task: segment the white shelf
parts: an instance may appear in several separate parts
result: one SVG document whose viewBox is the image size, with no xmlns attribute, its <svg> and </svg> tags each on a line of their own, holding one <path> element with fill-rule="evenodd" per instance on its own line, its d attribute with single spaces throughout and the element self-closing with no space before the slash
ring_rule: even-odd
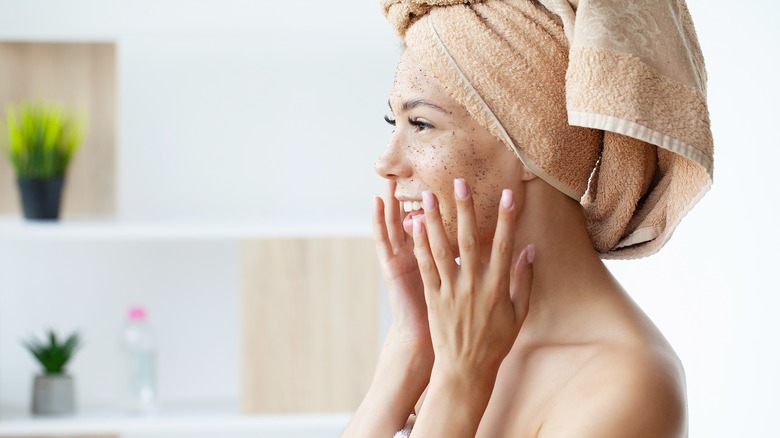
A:
<svg viewBox="0 0 780 438">
<path fill-rule="evenodd" d="M 348 413 L 317 414 L 257 415 L 242 415 L 235 404 L 225 403 L 223 404 L 193 404 L 170 406 L 165 406 L 158 414 L 150 416 L 135 416 L 123 413 L 115 408 L 92 408 L 82 409 L 74 415 L 55 417 L 33 417 L 28 412 L 19 410 L 8 412 L 7 409 L 0 413 L 0 436 L 36 436 L 48 434 L 111 434 L 141 436 L 148 434 L 159 436 L 166 434 L 194 434 L 221 437 L 251 432 L 255 436 L 338 436 L 348 422 L 352 414 Z"/>
<path fill-rule="evenodd" d="M 363 223 L 335 226 L 331 225 L 276 223 L 235 223 L 133 222 L 126 222 L 108 219 L 98 220 L 27 221 L 18 217 L 0 217 L 0 240 L 125 240 L 164 239 L 177 240 L 200 239 L 232 239 L 286 237 L 369 237 L 371 233 L 369 218 Z"/>
</svg>

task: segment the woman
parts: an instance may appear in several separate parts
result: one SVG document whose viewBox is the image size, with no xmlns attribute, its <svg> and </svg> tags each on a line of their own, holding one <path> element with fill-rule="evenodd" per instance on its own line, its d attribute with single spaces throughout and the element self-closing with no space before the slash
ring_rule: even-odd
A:
<svg viewBox="0 0 780 438">
<path fill-rule="evenodd" d="M 628 2 L 585 0 L 383 1 L 385 13 L 405 43 L 389 102 L 394 133 L 375 169 L 389 181 L 386 198 L 374 200 L 374 221 L 377 249 L 394 317 L 370 389 L 342 436 L 347 437 L 389 437 L 403 427 L 414 437 L 681 437 L 687 435 L 684 373 L 680 361 L 667 341 L 607 270 L 600 258 L 637 258 L 660 250 L 683 215 L 711 185 L 712 144 L 704 96 L 705 72 L 688 12 L 682 1 Z"/>
</svg>

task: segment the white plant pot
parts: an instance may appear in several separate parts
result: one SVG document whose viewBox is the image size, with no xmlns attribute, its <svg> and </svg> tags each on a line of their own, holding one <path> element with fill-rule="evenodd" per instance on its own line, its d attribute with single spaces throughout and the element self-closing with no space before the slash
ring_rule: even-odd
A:
<svg viewBox="0 0 780 438">
<path fill-rule="evenodd" d="M 34 415 L 61 415 L 73 413 L 75 410 L 75 400 L 73 379 L 70 375 L 64 374 L 35 375 L 33 390 L 32 411 Z"/>
</svg>

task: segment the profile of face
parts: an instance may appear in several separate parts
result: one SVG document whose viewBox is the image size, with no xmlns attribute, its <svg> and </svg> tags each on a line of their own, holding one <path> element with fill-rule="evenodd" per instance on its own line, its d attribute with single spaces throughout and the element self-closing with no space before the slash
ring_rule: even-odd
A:
<svg viewBox="0 0 780 438">
<path fill-rule="evenodd" d="M 396 125 L 387 148 L 374 166 L 379 176 L 397 181 L 395 196 L 398 201 L 422 201 L 422 191 L 428 190 L 436 195 L 451 245 L 457 254 L 457 219 L 453 183 L 454 178 L 464 178 L 471 188 L 482 248 L 488 248 L 495 232 L 501 191 L 506 188 L 512 189 L 517 196 L 522 190 L 524 167 L 519 159 L 499 140 L 473 118 L 462 105 L 449 96 L 444 87 L 423 64 L 416 61 L 407 51 L 400 59 L 389 101 L 391 114 L 387 119 Z M 411 234 L 411 212 L 404 220 L 404 230 Z"/>
</svg>

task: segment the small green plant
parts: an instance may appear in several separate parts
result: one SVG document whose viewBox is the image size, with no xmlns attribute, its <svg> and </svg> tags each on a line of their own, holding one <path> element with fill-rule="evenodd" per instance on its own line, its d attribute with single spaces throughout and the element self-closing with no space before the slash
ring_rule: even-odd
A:
<svg viewBox="0 0 780 438">
<path fill-rule="evenodd" d="M 47 341 L 46 337 L 42 342 L 35 338 L 23 343 L 25 346 L 44 368 L 46 374 L 59 374 L 63 372 L 68 362 L 72 357 L 76 349 L 81 346 L 81 342 L 79 334 L 75 332 L 68 337 L 64 342 L 60 343 L 53 329 L 49 329 Z"/>
<path fill-rule="evenodd" d="M 64 176 L 71 159 L 83 140 L 85 123 L 83 116 L 79 117 L 70 112 L 64 110 L 57 104 L 50 104 L 42 102 L 24 102 L 16 108 L 10 104 L 6 109 L 6 125 L 8 133 L 8 154 L 18 177 L 33 179 L 49 179 Z"/>
</svg>

